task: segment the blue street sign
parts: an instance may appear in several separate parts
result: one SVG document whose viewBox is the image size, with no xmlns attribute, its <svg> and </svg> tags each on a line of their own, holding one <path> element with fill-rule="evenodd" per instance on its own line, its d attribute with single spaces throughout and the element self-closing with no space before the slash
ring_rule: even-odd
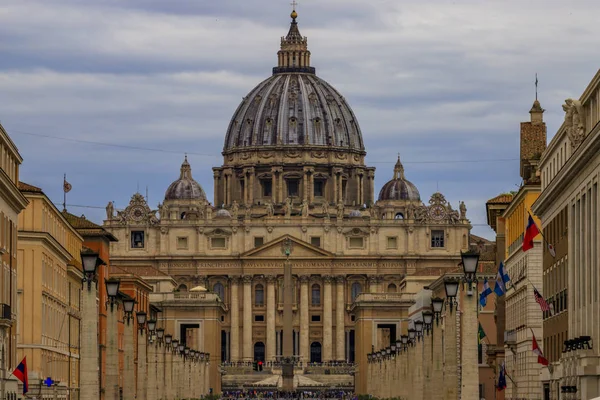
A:
<svg viewBox="0 0 600 400">
<path fill-rule="evenodd" d="M 51 387 L 54 383 L 54 382 L 51 377 L 47 377 L 47 379 L 43 382 L 49 387 Z"/>
</svg>

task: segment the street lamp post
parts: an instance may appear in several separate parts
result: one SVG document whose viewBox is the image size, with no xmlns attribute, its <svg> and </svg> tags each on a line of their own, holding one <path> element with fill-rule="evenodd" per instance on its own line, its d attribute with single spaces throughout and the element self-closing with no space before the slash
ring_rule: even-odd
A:
<svg viewBox="0 0 600 400">
<path fill-rule="evenodd" d="M 135 400 L 135 387 L 131 383 L 135 380 L 134 362 L 133 333 L 134 329 L 133 324 L 130 324 L 135 306 L 135 300 L 127 296 L 122 300 L 124 312 L 124 318 L 126 322 L 124 329 L 123 348 L 124 346 L 124 371 L 123 400 Z"/>
<path fill-rule="evenodd" d="M 146 370 L 147 366 L 147 362 L 146 341 L 144 337 L 144 334 L 147 317 L 146 312 L 141 311 L 136 313 L 139 333 L 137 345 L 138 352 L 137 377 L 137 399 L 147 399 L 147 382 L 148 382 Z"/>
<path fill-rule="evenodd" d="M 447 300 L 450 310 L 447 314 L 448 320 L 446 332 L 449 337 L 445 342 L 450 344 L 445 349 L 447 373 L 443 375 L 446 391 L 446 399 L 454 399 L 458 398 L 457 381 L 457 361 L 458 357 L 456 344 L 454 340 L 457 334 L 456 327 L 456 317 L 452 316 L 453 306 L 458 306 L 457 296 L 462 282 L 465 295 L 461 299 L 462 303 L 461 318 L 461 381 L 460 400 L 479 400 L 479 378 L 477 336 L 477 301 L 473 292 L 473 283 L 477 289 L 478 281 L 476 277 L 479 257 L 479 253 L 473 252 L 461 253 L 461 264 L 463 268 L 463 278 L 447 278 L 444 282 Z"/>
<path fill-rule="evenodd" d="M 178 347 L 179 360 L 178 361 L 178 377 L 177 394 L 177 398 L 183 398 L 184 391 L 183 389 L 185 382 L 184 372 L 185 370 L 185 355 L 184 357 L 185 346 L 183 342 L 179 342 Z"/>
<path fill-rule="evenodd" d="M 172 339 L 172 370 L 171 391 L 170 398 L 176 399 L 179 395 L 180 388 L 180 384 L 179 357 L 180 352 L 179 351 L 179 343 L 177 339 Z"/>
<path fill-rule="evenodd" d="M 466 294 L 464 297 L 464 306 L 462 311 L 461 354 L 461 383 L 462 387 L 461 392 L 461 400 L 479 400 L 479 373 L 477 333 L 478 329 L 477 308 L 477 296 L 473 296 L 473 283 L 476 289 L 478 282 L 476 276 L 479 258 L 479 254 L 474 252 L 470 252 L 461 254 L 464 273 L 463 283 Z"/>
<path fill-rule="evenodd" d="M 431 300 L 433 311 L 432 319 L 435 316 L 435 328 L 432 320 L 431 326 L 432 336 L 432 370 L 431 383 L 436 383 L 443 382 L 443 349 L 442 330 L 439 326 L 439 318 L 443 309 L 444 301 L 442 298 L 436 297 Z M 430 393 L 432 400 L 440 400 L 444 399 L 444 391 L 437 388 Z"/>
<path fill-rule="evenodd" d="M 97 284 L 92 289 L 92 283 L 97 283 L 97 278 L 96 271 L 101 262 L 98 254 L 90 250 L 83 250 L 81 256 L 84 275 L 82 280 L 83 288 L 81 309 L 82 313 L 81 330 L 80 369 L 80 394 L 82 399 L 96 400 L 100 398 L 99 386 L 100 388 L 98 370 L 99 366 L 98 347 L 98 310 L 96 301 L 97 295 Z M 85 283 L 87 283 L 87 290 L 85 290 Z"/>
<path fill-rule="evenodd" d="M 107 345 L 106 352 L 106 368 L 105 375 L 106 379 L 105 390 L 105 400 L 119 400 L 120 396 L 119 391 L 119 368 L 118 345 L 117 314 L 115 311 L 115 305 L 118 311 L 119 300 L 118 298 L 119 294 L 120 280 L 113 278 L 105 280 L 106 289 L 108 298 L 106 305 L 107 313 L 107 318 L 106 341 Z"/>
<path fill-rule="evenodd" d="M 172 390 L 172 366 L 173 360 L 172 349 L 171 344 L 172 346 L 172 335 L 168 333 L 165 337 L 165 383 L 163 393 L 163 399 L 170 399 L 171 394 Z"/>
<path fill-rule="evenodd" d="M 157 400 L 156 383 L 156 346 L 155 348 L 156 340 L 155 336 L 156 334 L 156 319 L 152 319 L 147 322 L 148 328 L 147 363 L 148 367 L 147 376 L 148 374 L 147 395 L 147 400 Z"/>
<path fill-rule="evenodd" d="M 156 376 L 155 382 L 156 389 L 156 398 L 163 399 L 164 384 L 165 374 L 165 355 L 163 346 L 164 336 L 164 328 L 158 328 L 156 331 L 157 345 L 156 366 Z"/>
</svg>

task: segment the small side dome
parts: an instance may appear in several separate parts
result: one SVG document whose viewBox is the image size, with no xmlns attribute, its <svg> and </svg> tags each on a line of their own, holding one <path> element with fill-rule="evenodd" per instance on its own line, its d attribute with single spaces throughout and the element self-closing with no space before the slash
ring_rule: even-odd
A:
<svg viewBox="0 0 600 400">
<path fill-rule="evenodd" d="M 181 166 L 180 178 L 172 183 L 167 190 L 165 194 L 165 200 L 206 200 L 206 196 L 204 191 L 198 182 L 195 181 L 192 177 L 191 167 L 187 159 L 187 154 L 184 161 Z"/>
<path fill-rule="evenodd" d="M 404 172 L 404 168 L 400 160 L 399 156 L 394 169 L 394 178 L 385 184 L 380 191 L 378 201 L 393 200 L 420 201 L 420 194 L 416 186 L 405 178 Z"/>
<path fill-rule="evenodd" d="M 223 208 L 217 211 L 215 215 L 216 218 L 231 218 L 231 215 L 229 211 Z"/>
<path fill-rule="evenodd" d="M 349 214 L 349 218 L 362 218 L 362 213 L 358 210 L 352 210 Z"/>
</svg>

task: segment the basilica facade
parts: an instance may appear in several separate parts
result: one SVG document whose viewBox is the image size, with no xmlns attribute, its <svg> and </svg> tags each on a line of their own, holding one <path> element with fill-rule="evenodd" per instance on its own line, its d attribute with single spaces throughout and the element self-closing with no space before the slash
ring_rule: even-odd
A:
<svg viewBox="0 0 600 400">
<path fill-rule="evenodd" d="M 290 257 L 294 278 L 293 349 L 300 362 L 297 373 L 324 362 L 337 361 L 353 365 L 358 391 L 363 384 L 360 369 L 372 347 L 383 348 L 408 328 L 407 316 L 415 293 L 447 271 L 455 269 L 460 261 L 460 251 L 468 249 L 470 225 L 463 202 L 453 208 L 440 192 L 423 199 L 415 185 L 407 180 L 400 158 L 388 172 L 391 179 L 375 194 L 375 168 L 365 165 L 366 152 L 358 120 L 343 95 L 316 74 L 305 37 L 301 36 L 294 11 L 289 32 L 282 40 L 272 75 L 253 89 L 235 111 L 226 131 L 222 166 L 213 168 L 214 186 L 213 206 L 192 174 L 192 168 L 186 157 L 180 168 L 179 177 L 166 190 L 164 200 L 155 211 L 140 194 L 134 194 L 126 210 L 116 210 L 109 204 L 104 227 L 119 240 L 111 244 L 111 265 L 143 276 L 155 287 L 152 300 L 160 311 L 159 322 L 179 340 L 193 343 L 197 350 L 211 352 L 211 386 L 240 387 L 265 378 L 226 369 L 240 361 L 275 361 L 283 352 L 283 267 L 282 242 L 289 238 L 294 243 Z M 313 374 L 315 384 L 321 383 L 318 372 Z"/>
</svg>

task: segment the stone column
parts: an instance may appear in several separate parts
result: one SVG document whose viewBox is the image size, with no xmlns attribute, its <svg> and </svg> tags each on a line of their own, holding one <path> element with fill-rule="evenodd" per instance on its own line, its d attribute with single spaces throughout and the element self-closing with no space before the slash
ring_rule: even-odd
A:
<svg viewBox="0 0 600 400">
<path fill-rule="evenodd" d="M 255 184 L 255 172 L 254 168 L 250 168 L 249 170 L 250 178 L 249 198 L 249 204 L 253 204 L 254 200 L 254 196 L 255 190 L 254 186 Z"/>
<path fill-rule="evenodd" d="M 107 309 L 107 318 L 106 341 L 107 345 L 106 352 L 106 360 L 105 364 L 106 368 L 105 373 L 105 400 L 119 400 L 119 369 L 118 346 L 117 315 L 118 309 L 116 303 L 113 310 Z"/>
<path fill-rule="evenodd" d="M 135 381 L 134 364 L 134 358 L 135 358 L 133 345 L 134 325 L 128 320 L 124 327 L 123 346 L 124 353 L 123 390 L 123 400 L 133 400 L 135 397 L 135 386 L 131 383 Z"/>
<path fill-rule="evenodd" d="M 243 198 L 243 202 L 245 205 L 248 204 L 248 197 L 249 183 L 248 174 L 246 170 L 244 170 L 243 178 L 244 182 Z"/>
<path fill-rule="evenodd" d="M 243 361 L 252 361 L 252 275 L 247 275 L 243 277 L 243 349 Z"/>
<path fill-rule="evenodd" d="M 458 364 L 457 343 L 456 315 L 457 311 L 455 306 L 452 312 L 447 304 L 444 319 L 444 352 L 445 358 L 443 378 L 444 388 L 444 400 L 458 400 L 458 379 L 457 366 Z"/>
<path fill-rule="evenodd" d="M 323 276 L 324 284 L 324 292 L 323 302 L 324 306 L 323 319 L 323 362 L 331 361 L 333 356 L 332 349 L 333 345 L 332 340 L 332 304 L 333 300 L 332 295 L 332 276 Z"/>
<path fill-rule="evenodd" d="M 148 378 L 147 380 L 148 384 L 147 395 L 146 400 L 157 400 L 156 389 L 156 347 L 154 339 L 149 332 L 148 339 L 149 341 L 147 349 L 147 360 L 148 368 L 147 372 Z"/>
<path fill-rule="evenodd" d="M 336 360 L 340 361 L 342 360 L 346 361 L 345 352 L 345 312 L 344 289 L 344 276 L 336 276 L 337 287 L 336 302 Z"/>
<path fill-rule="evenodd" d="M 148 383 L 147 366 L 147 353 L 146 337 L 143 335 L 144 329 L 139 330 L 137 352 L 138 353 L 137 376 L 137 399 L 147 399 L 147 387 Z"/>
<path fill-rule="evenodd" d="M 281 168 L 278 174 L 279 185 L 278 183 L 279 202 L 281 203 L 285 200 L 284 195 L 283 188 L 284 190 L 283 177 L 282 168 Z"/>
<path fill-rule="evenodd" d="M 466 295 L 462 297 L 463 303 L 461 311 L 462 315 L 461 350 L 461 400 L 479 400 L 479 379 L 478 356 L 478 349 L 477 336 L 478 330 L 477 307 L 477 296 L 473 295 Z M 474 293 L 478 292 L 476 287 Z M 465 285 L 465 293 L 467 289 Z"/>
<path fill-rule="evenodd" d="M 236 276 L 232 276 L 230 280 L 231 286 L 231 299 L 230 310 L 231 326 L 230 343 L 231 361 L 235 362 L 240 361 L 239 344 L 239 303 L 238 299 L 239 293 L 239 282 L 240 278 Z"/>
<path fill-rule="evenodd" d="M 275 168 L 271 168 L 272 188 L 272 201 L 275 205 L 279 203 L 278 197 L 277 174 L 277 169 Z"/>
<path fill-rule="evenodd" d="M 214 172 L 213 170 L 214 186 L 214 192 L 213 190 L 215 205 L 219 204 L 219 200 L 218 196 L 219 192 L 219 186 L 220 172 L 215 170 Z M 225 203 L 225 198 L 223 198 L 221 202 Z"/>
<path fill-rule="evenodd" d="M 275 326 L 275 318 L 277 305 L 275 297 L 275 287 L 276 277 L 272 275 L 269 275 L 264 278 L 266 278 L 267 286 L 267 311 L 266 316 L 267 320 L 266 343 L 266 361 L 275 361 L 276 351 Z"/>
<path fill-rule="evenodd" d="M 173 400 L 172 393 L 172 388 L 173 366 L 173 352 L 171 348 L 167 346 L 165 356 L 165 372 L 164 399 Z"/>
<path fill-rule="evenodd" d="M 165 388 L 165 366 L 166 368 L 165 362 L 164 345 L 161 343 L 159 343 L 156 349 L 156 386 L 157 398 L 162 400 L 166 397 L 164 392 Z"/>
<path fill-rule="evenodd" d="M 92 282 L 89 290 L 85 282 L 82 291 L 81 302 L 82 318 L 81 323 L 80 378 L 80 399 L 99 399 L 99 378 L 98 369 L 99 365 L 98 346 L 98 309 L 96 301 L 97 293 L 97 289 L 96 284 Z"/>
<path fill-rule="evenodd" d="M 430 383 L 437 385 L 439 382 L 443 382 L 443 348 L 442 335 L 443 333 L 441 325 L 438 325 L 434 320 L 433 324 L 432 337 L 432 371 Z M 431 400 L 443 400 L 444 392 L 437 387 L 431 391 Z"/>
<path fill-rule="evenodd" d="M 299 277 L 300 283 L 300 354 L 302 362 L 310 362 L 309 345 L 309 291 L 308 287 L 309 279 L 309 275 L 302 275 Z"/>
</svg>

